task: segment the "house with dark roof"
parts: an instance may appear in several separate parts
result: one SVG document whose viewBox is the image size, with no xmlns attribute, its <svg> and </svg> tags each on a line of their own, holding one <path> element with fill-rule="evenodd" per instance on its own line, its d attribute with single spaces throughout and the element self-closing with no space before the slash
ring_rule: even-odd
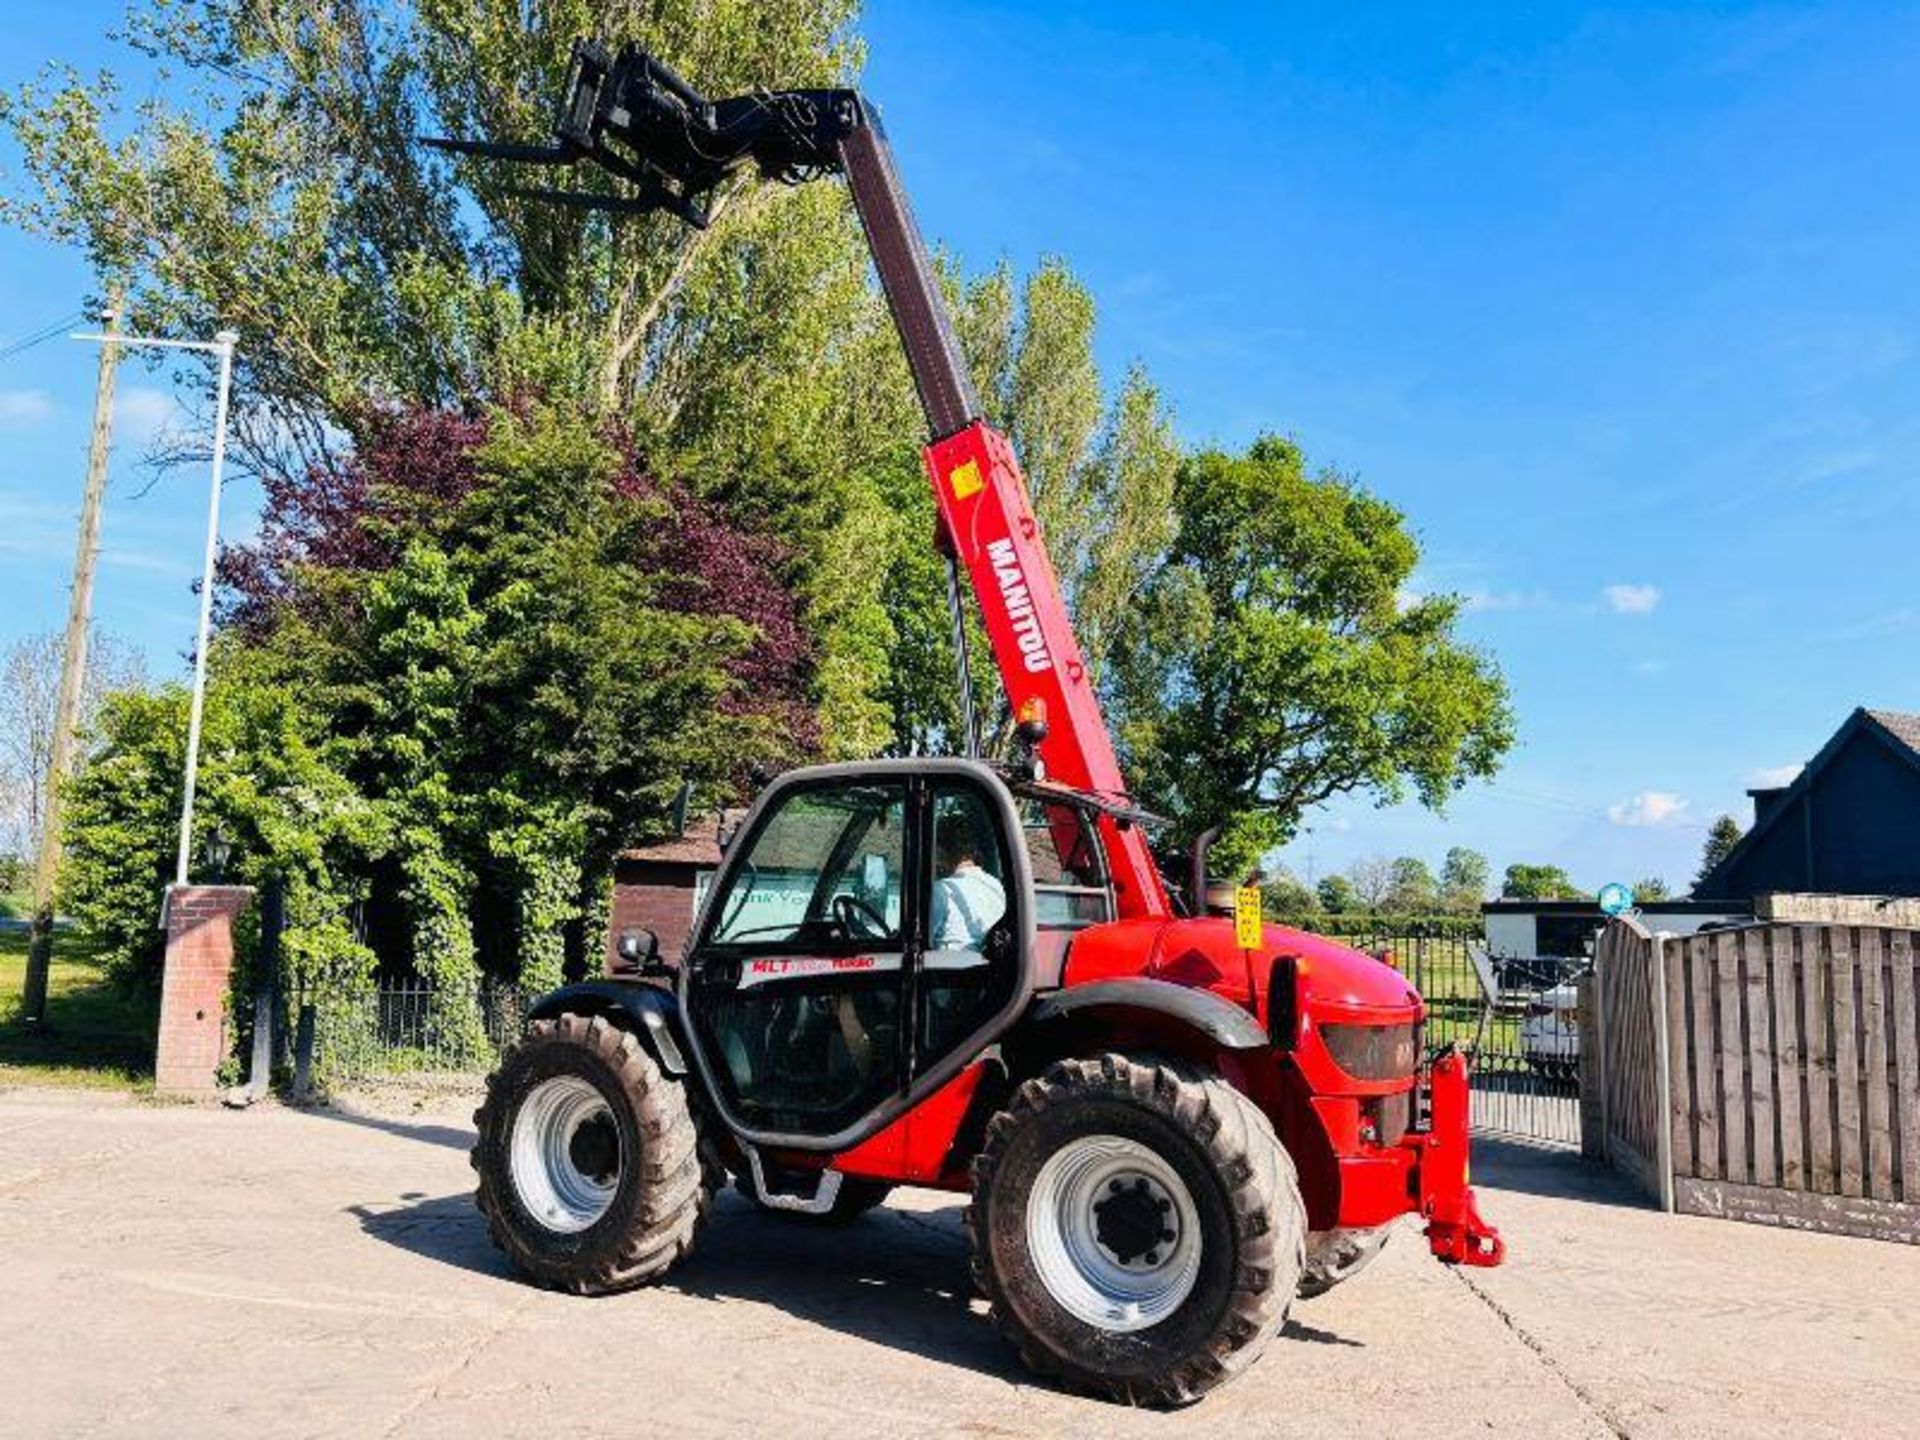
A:
<svg viewBox="0 0 1920 1440">
<path fill-rule="evenodd" d="M 1724 860 L 1694 886 L 1696 900 L 1752 902 L 1757 895 L 1786 892 L 1873 896 L 1920 897 L 1920 715 L 1858 708 L 1789 785 L 1748 791 L 1755 807 L 1752 827 Z"/>
</svg>

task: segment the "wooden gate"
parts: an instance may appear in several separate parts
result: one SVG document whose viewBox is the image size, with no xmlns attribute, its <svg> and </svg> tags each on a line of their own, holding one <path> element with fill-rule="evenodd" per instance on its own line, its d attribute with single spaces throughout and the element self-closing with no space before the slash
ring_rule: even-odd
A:
<svg viewBox="0 0 1920 1440">
<path fill-rule="evenodd" d="M 1610 922 L 1597 952 L 1598 1079 L 1606 1156 L 1674 1210 L 1920 1243 L 1920 945 L 1913 930 L 1888 926 L 1764 924 L 1686 937 L 1652 936 L 1633 919 Z"/>
</svg>

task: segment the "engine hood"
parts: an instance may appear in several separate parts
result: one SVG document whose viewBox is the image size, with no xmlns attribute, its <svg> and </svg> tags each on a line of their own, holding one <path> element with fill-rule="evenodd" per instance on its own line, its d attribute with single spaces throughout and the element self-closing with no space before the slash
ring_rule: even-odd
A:
<svg viewBox="0 0 1920 1440">
<path fill-rule="evenodd" d="M 1383 1010 L 1399 1017 L 1425 1010 L 1420 996 L 1406 976 L 1376 958 L 1334 940 L 1289 927 L 1270 925 L 1263 927 L 1264 948 L 1275 958 L 1294 958 L 1302 998 L 1313 1012 L 1350 1012 L 1355 1019 L 1382 1019 Z M 1264 986 L 1266 978 L 1256 970 L 1257 982 Z"/>
<path fill-rule="evenodd" d="M 1266 1015 L 1266 993 L 1276 960 L 1293 960 L 1303 1003 L 1318 1017 L 1384 1023 L 1418 1018 L 1425 1009 L 1420 996 L 1404 975 L 1373 957 L 1331 939 L 1286 926 L 1263 925 L 1261 946 L 1250 955 L 1238 947 L 1233 920 L 1208 916 L 1160 922 L 1124 922 L 1091 928 L 1075 941 L 1069 970 L 1073 983 L 1141 972 L 1140 956 L 1151 955 L 1145 972 L 1156 978 L 1213 991 Z"/>
</svg>

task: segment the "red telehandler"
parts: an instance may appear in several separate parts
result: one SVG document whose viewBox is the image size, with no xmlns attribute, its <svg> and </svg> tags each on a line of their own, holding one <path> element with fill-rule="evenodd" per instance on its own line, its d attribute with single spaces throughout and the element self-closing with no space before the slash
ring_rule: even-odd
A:
<svg viewBox="0 0 1920 1440">
<path fill-rule="evenodd" d="M 630 183 L 629 193 L 531 191 L 558 202 L 708 223 L 715 190 L 745 167 L 790 184 L 839 173 L 848 181 L 933 437 L 923 452 L 948 559 L 963 696 L 969 696 L 958 572 L 969 578 L 1016 725 L 1013 763 L 983 763 L 969 697 L 964 756 L 840 764 L 786 772 L 760 795 L 728 846 L 681 955 L 668 960 L 644 931 L 622 936 L 616 973 L 547 995 L 489 1083 L 473 1159 L 493 1238 L 534 1281 L 579 1293 L 617 1292 L 658 1278 L 687 1253 L 727 1173 L 762 1206 L 827 1219 L 850 1219 L 902 1183 L 966 1193 L 973 1279 L 1032 1368 L 1130 1403 L 1189 1401 L 1248 1367 L 1280 1327 L 1295 1296 L 1320 1293 L 1370 1261 L 1402 1214 L 1419 1215 L 1432 1253 L 1446 1263 L 1498 1265 L 1504 1250 L 1468 1188 L 1468 1074 L 1458 1052 L 1423 1056 L 1423 999 L 1393 967 L 1325 939 L 1240 916 L 1207 916 L 1204 844 L 1196 848 L 1187 909 L 1176 911 L 1145 839 L 1151 818 L 1130 800 L 1013 452 L 983 416 L 875 109 L 852 89 L 764 92 L 711 102 L 647 52 L 580 43 L 551 146 L 434 141 L 457 153 L 557 166 L 588 162 Z"/>
</svg>

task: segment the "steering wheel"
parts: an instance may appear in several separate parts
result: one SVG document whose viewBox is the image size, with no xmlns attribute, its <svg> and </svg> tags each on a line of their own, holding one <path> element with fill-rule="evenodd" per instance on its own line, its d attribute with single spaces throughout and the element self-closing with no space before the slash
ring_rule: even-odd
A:
<svg viewBox="0 0 1920 1440">
<path fill-rule="evenodd" d="M 833 897 L 832 908 L 834 919 L 850 939 L 882 939 L 890 932 L 885 918 L 871 906 L 853 895 L 842 893 Z"/>
</svg>

